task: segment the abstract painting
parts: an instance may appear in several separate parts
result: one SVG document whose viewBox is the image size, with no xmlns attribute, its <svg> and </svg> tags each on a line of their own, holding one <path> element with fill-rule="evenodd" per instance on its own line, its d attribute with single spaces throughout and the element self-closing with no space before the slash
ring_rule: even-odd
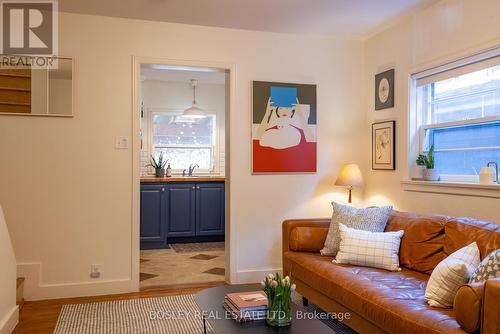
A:
<svg viewBox="0 0 500 334">
<path fill-rule="evenodd" d="M 252 173 L 316 173 L 317 152 L 316 127 L 317 122 L 316 97 L 316 85 L 306 84 L 278 83 L 271 82 L 253 81 L 253 107 L 252 142 Z"/>
<path fill-rule="evenodd" d="M 377 170 L 395 170 L 395 121 L 388 121 L 386 122 L 374 123 L 372 126 L 372 169 Z"/>
</svg>

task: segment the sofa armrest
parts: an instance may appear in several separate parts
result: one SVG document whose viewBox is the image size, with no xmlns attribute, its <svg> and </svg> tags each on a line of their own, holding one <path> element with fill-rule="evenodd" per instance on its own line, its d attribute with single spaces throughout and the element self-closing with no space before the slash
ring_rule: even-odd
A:
<svg viewBox="0 0 500 334">
<path fill-rule="evenodd" d="M 464 285 L 459 288 L 455 297 L 453 306 L 456 320 L 465 331 L 471 333 L 478 331 L 481 325 L 482 302 L 484 291 L 484 282 L 479 283 L 471 283 Z"/>
<path fill-rule="evenodd" d="M 456 320 L 465 331 L 470 333 L 477 332 L 480 328 L 482 334 L 487 334 L 500 333 L 500 277 L 493 279 L 489 279 L 485 282 L 475 283 L 471 283 L 461 286 L 457 292 L 454 302 L 454 310 Z"/>
<path fill-rule="evenodd" d="M 324 233 L 324 229 L 328 229 L 331 219 L 327 218 L 318 218 L 314 219 L 301 219 L 285 220 L 282 225 L 282 250 L 283 254 L 291 249 L 291 245 L 292 235 L 293 230 L 298 227 L 303 228 L 311 228 L 322 229 L 320 230 L 314 231 L 307 229 L 302 229 L 300 234 L 295 233 L 295 236 L 299 235 L 303 237 L 303 241 L 308 241 L 305 239 L 313 238 L 319 234 L 314 232 L 319 232 L 322 236 Z M 309 250 L 310 246 L 305 246 L 304 251 Z M 326 238 L 326 233 L 324 237 Z"/>
<path fill-rule="evenodd" d="M 500 333 L 500 278 L 496 278 L 492 279 L 488 279 L 485 283 L 483 301 L 482 313 L 481 334 L 489 334 Z"/>
</svg>

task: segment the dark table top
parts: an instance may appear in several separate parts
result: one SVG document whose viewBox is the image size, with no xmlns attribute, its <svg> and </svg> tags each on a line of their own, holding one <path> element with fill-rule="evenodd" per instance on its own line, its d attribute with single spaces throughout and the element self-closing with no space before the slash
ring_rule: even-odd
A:
<svg viewBox="0 0 500 334">
<path fill-rule="evenodd" d="M 203 313 L 207 314 L 206 320 L 211 324 L 217 334 L 232 334 L 236 333 L 259 334 L 281 333 L 286 334 L 297 334 L 301 333 L 320 334 L 326 333 L 331 334 L 335 332 L 319 319 L 307 319 L 308 317 L 297 319 L 297 315 L 301 312 L 308 312 L 305 308 L 300 305 L 292 304 L 292 323 L 290 326 L 278 328 L 268 326 L 265 321 L 255 321 L 243 323 L 239 323 L 232 319 L 226 319 L 225 314 L 225 310 L 222 305 L 224 297 L 227 293 L 260 290 L 260 285 L 229 285 L 219 287 L 209 288 L 201 291 L 196 294 L 194 299 Z"/>
</svg>

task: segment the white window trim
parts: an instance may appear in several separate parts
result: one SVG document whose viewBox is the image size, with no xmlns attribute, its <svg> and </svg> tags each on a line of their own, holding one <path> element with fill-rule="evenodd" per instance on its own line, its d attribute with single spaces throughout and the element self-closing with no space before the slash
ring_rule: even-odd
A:
<svg viewBox="0 0 500 334">
<path fill-rule="evenodd" d="M 500 184 L 483 185 L 478 183 L 480 177 L 476 176 L 442 175 L 442 180 L 437 182 L 414 180 L 411 179 L 411 171 L 413 166 L 415 166 L 415 158 L 425 149 L 425 129 L 474 124 L 478 124 L 478 119 L 473 119 L 469 120 L 428 125 L 422 125 L 422 112 L 418 110 L 416 94 L 417 80 L 433 75 L 447 71 L 463 67 L 496 57 L 500 57 L 500 45 L 484 51 L 478 52 L 470 56 L 461 58 L 447 63 L 414 73 L 409 75 L 408 114 L 408 162 L 407 174 L 405 178 L 401 183 L 403 190 L 413 192 L 433 193 L 493 198 L 500 198 Z M 496 121 L 500 121 L 500 116 L 480 118 L 481 123 Z"/>
<path fill-rule="evenodd" d="M 195 169 L 194 173 L 195 175 L 214 174 L 219 174 L 220 167 L 219 140 L 219 132 L 217 124 L 217 113 L 213 111 L 207 110 L 206 114 L 214 117 L 214 134 L 213 145 L 158 145 L 153 145 L 153 119 L 155 114 L 163 114 L 171 116 L 182 115 L 183 111 L 179 109 L 171 109 L 149 108 L 147 113 L 148 119 L 148 143 L 149 141 L 148 150 L 149 156 L 153 155 L 155 148 L 173 148 L 171 147 L 180 148 L 212 148 L 212 154 L 213 164 L 212 169 Z M 186 170 L 187 175 L 187 165 L 186 169 L 176 169 L 172 169 L 172 174 L 179 175 L 183 174 L 183 171 Z"/>
<path fill-rule="evenodd" d="M 473 183 L 459 182 L 437 181 L 438 182 L 427 181 L 403 180 L 401 183 L 403 190 L 410 192 L 433 193 L 451 195 L 456 195 L 491 198 L 500 198 L 500 184 L 485 185 Z"/>
</svg>

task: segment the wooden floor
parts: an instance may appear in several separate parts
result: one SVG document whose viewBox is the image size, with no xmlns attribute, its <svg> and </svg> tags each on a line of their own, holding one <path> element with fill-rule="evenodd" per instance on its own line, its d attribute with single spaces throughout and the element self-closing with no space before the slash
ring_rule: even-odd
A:
<svg viewBox="0 0 500 334">
<path fill-rule="evenodd" d="M 211 284 L 184 286 L 177 286 L 160 289 L 143 290 L 139 292 L 123 294 L 88 297 L 84 297 L 61 299 L 38 301 L 26 301 L 21 310 L 19 323 L 13 333 L 18 334 L 48 334 L 52 334 L 55 328 L 62 306 L 66 304 L 77 304 L 116 300 L 122 300 L 151 297 L 176 295 L 187 294 L 193 294 L 203 289 L 215 286 L 223 285 L 225 283 L 209 283 Z"/>
</svg>

